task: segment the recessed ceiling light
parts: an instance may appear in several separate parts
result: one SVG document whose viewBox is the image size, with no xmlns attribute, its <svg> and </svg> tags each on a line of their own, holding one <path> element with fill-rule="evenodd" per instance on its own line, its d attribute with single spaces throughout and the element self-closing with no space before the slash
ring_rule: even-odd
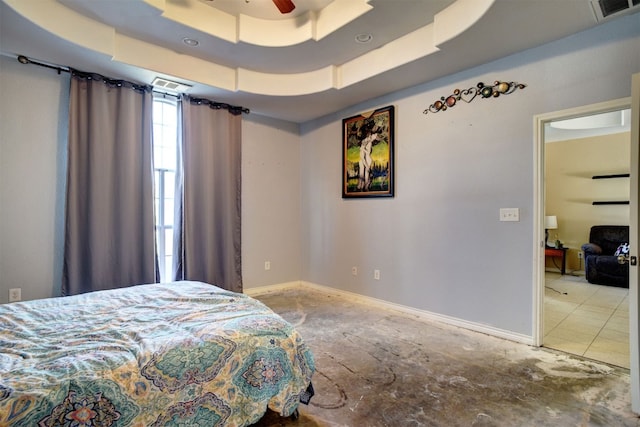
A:
<svg viewBox="0 0 640 427">
<path fill-rule="evenodd" d="M 194 47 L 199 45 L 199 41 L 198 40 L 186 37 L 182 39 L 183 43 L 189 46 Z"/>
<path fill-rule="evenodd" d="M 373 37 L 371 36 L 373 35 L 366 33 L 368 34 L 359 34 L 355 36 L 355 38 L 356 42 L 361 43 L 367 43 L 371 41 Z"/>
</svg>

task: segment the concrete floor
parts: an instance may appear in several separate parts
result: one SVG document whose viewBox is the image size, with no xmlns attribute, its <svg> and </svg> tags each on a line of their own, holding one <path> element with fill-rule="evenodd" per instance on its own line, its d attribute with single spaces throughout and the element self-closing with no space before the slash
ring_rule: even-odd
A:
<svg viewBox="0 0 640 427">
<path fill-rule="evenodd" d="M 300 417 L 296 422 L 269 412 L 256 426 L 358 426 L 394 426 L 640 426 L 639 418 L 630 411 L 629 370 L 548 349 L 537 348 L 434 322 L 427 322 L 334 295 L 326 295 L 315 290 L 295 289 L 256 296 L 294 325 L 314 352 L 317 368 L 312 382 L 316 392 L 309 406 L 300 405 Z"/>
</svg>

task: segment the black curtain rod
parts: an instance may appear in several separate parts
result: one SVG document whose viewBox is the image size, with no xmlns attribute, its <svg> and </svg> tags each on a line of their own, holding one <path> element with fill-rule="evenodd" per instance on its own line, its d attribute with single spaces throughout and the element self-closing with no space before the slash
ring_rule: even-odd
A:
<svg viewBox="0 0 640 427">
<path fill-rule="evenodd" d="M 17 60 L 23 64 L 32 64 L 51 69 L 56 70 L 59 75 L 62 72 L 71 73 L 73 72 L 82 76 L 89 76 L 94 74 L 71 69 L 70 67 L 65 67 L 43 63 L 44 62 L 35 61 L 23 55 L 18 55 Z M 217 109 L 223 108 L 236 115 L 243 113 L 250 114 L 250 109 L 239 106 L 234 106 L 229 104 L 216 102 L 202 98 L 190 98 L 190 101 L 194 103 L 200 104 L 204 103 L 212 108 Z M 153 89 L 152 92 L 160 94 L 164 96 L 171 96 L 179 99 L 181 98 L 179 94 L 174 94 L 160 91 Z M 114 80 L 103 77 L 107 81 L 116 81 Z M 137 84 L 132 83 L 135 87 L 142 86 Z"/>
<path fill-rule="evenodd" d="M 17 58 L 18 61 L 23 64 L 32 64 L 55 70 L 60 74 L 61 72 L 65 72 L 69 73 L 71 72 L 70 68 L 66 67 L 56 66 L 32 60 L 29 58 L 23 55 L 19 55 Z"/>
<path fill-rule="evenodd" d="M 243 113 L 250 114 L 250 109 L 239 106 L 233 106 L 229 104 L 217 102 L 212 101 L 207 99 L 201 98 L 192 97 L 187 95 L 186 97 L 188 101 L 192 104 L 201 105 L 203 104 L 208 106 L 213 109 L 224 109 L 228 110 L 231 114 L 235 115 L 239 115 Z"/>
<path fill-rule="evenodd" d="M 161 91 L 154 89 L 153 89 L 152 93 L 161 95 L 164 97 L 168 96 L 171 97 L 177 98 L 178 101 L 180 101 L 180 96 L 179 94 L 166 92 Z"/>
</svg>

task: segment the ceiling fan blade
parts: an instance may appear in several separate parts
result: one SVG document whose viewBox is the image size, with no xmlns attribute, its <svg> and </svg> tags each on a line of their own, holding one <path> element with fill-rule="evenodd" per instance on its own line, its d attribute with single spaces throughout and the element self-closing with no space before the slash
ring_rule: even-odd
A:
<svg viewBox="0 0 640 427">
<path fill-rule="evenodd" d="M 286 14 L 289 13 L 295 9 L 295 6 L 292 0 L 273 0 L 273 2 L 282 14 Z"/>
</svg>

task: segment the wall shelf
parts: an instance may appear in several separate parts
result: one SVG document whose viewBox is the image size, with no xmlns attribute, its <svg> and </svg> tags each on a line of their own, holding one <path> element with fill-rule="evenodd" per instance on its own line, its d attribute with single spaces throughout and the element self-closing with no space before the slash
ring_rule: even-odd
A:
<svg viewBox="0 0 640 427">
<path fill-rule="evenodd" d="M 628 173 L 624 173 L 626 174 L 614 174 L 600 175 L 596 175 L 592 176 L 592 179 L 603 179 L 622 178 L 626 178 L 630 177 L 630 174 Z"/>
<path fill-rule="evenodd" d="M 629 201 L 594 201 L 593 200 L 592 205 L 629 205 Z"/>
</svg>

